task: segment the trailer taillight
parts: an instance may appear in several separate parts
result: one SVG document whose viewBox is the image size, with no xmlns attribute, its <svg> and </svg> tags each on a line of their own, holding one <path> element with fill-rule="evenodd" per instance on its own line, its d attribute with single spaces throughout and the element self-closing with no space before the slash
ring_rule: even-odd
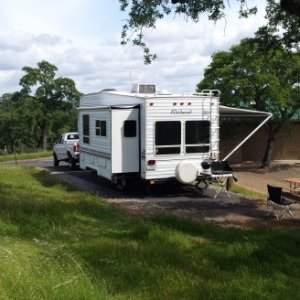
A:
<svg viewBox="0 0 300 300">
<path fill-rule="evenodd" d="M 148 166 L 154 166 L 156 164 L 156 160 L 148 160 L 147 162 Z"/>
</svg>

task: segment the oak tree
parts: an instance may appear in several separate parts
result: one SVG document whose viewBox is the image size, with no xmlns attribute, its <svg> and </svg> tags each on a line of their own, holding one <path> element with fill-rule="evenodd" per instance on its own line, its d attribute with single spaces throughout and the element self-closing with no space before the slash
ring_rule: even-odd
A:
<svg viewBox="0 0 300 300">
<path fill-rule="evenodd" d="M 65 77 L 56 77 L 57 67 L 54 65 L 46 61 L 42 61 L 37 64 L 37 68 L 28 67 L 28 66 L 23 67 L 23 71 L 26 73 L 20 80 L 20 84 L 22 87 L 21 94 L 25 97 L 31 97 L 36 106 L 37 121 L 40 129 L 40 137 L 39 146 L 43 149 L 47 149 L 49 133 L 55 125 L 54 121 L 57 115 L 62 115 L 59 113 L 64 112 L 64 115 L 60 121 L 61 122 L 66 122 L 66 116 L 74 118 L 74 109 L 77 105 L 81 94 L 77 89 L 73 80 Z"/>
<path fill-rule="evenodd" d="M 226 8 L 231 9 L 230 5 L 234 1 L 226 0 L 156 0 L 151 1 L 147 0 L 119 0 L 121 11 L 128 13 L 128 17 L 125 21 L 122 32 L 121 43 L 124 45 L 131 41 L 133 45 L 141 47 L 144 52 L 144 60 L 145 64 L 150 64 L 158 55 L 151 53 L 144 39 L 144 28 L 150 28 L 154 29 L 158 20 L 162 19 L 170 15 L 183 15 L 187 18 L 195 22 L 200 22 L 202 15 L 207 15 L 208 19 L 215 22 L 224 17 Z M 266 16 L 269 21 L 269 25 L 276 31 L 282 32 L 282 42 L 292 44 L 299 43 L 300 39 L 300 35 L 299 31 L 300 25 L 300 0 L 266 0 L 267 3 Z M 237 0 L 240 4 L 239 9 L 239 13 L 241 17 L 246 17 L 257 12 L 257 8 L 251 5 L 251 1 L 243 0 Z"/>
<path fill-rule="evenodd" d="M 272 112 L 273 116 L 272 121 L 267 123 L 268 140 L 266 150 L 262 158 L 262 167 L 268 167 L 271 159 L 273 142 L 280 128 L 289 122 L 292 117 L 300 110 L 300 52 L 292 52 L 284 47 L 272 37 L 269 38 L 272 39 L 275 46 L 271 48 L 265 48 L 265 46 L 259 38 L 247 39 L 242 40 L 238 45 L 234 45 L 229 51 L 222 51 L 218 52 L 213 55 L 211 64 L 205 69 L 204 78 L 197 86 L 198 91 L 209 88 L 218 89 L 222 91 L 221 98 L 221 103 L 230 106 L 267 111 Z"/>
</svg>

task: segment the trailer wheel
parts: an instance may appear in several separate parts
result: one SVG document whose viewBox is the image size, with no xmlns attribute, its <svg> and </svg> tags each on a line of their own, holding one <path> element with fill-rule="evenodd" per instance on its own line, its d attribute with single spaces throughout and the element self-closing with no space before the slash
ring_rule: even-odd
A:
<svg viewBox="0 0 300 300">
<path fill-rule="evenodd" d="M 121 190 L 120 191 L 125 189 L 126 185 L 126 181 L 123 177 L 123 179 L 118 179 L 116 183 L 116 186 L 117 190 Z"/>
<path fill-rule="evenodd" d="M 53 163 L 54 167 L 58 167 L 59 165 L 59 159 L 58 161 L 56 153 L 53 153 Z"/>
</svg>

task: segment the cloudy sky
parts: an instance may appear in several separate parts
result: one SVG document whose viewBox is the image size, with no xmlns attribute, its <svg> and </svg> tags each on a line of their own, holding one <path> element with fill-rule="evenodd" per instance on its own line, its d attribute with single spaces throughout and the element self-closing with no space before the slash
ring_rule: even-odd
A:
<svg viewBox="0 0 300 300">
<path fill-rule="evenodd" d="M 25 74 L 21 71 L 23 66 L 35 67 L 38 62 L 46 60 L 58 67 L 58 76 L 65 76 L 73 79 L 76 83 L 79 90 L 84 93 L 96 92 L 106 88 L 115 88 L 123 90 L 128 90 L 133 82 L 141 82 L 156 83 L 160 89 L 168 90 L 172 92 L 194 92 L 196 84 L 202 79 L 204 69 L 210 62 L 211 55 L 217 51 L 228 49 L 245 37 L 251 37 L 260 25 L 264 24 L 264 0 L 248 0 L 249 5 L 258 3 L 259 12 L 256 16 L 245 19 L 238 19 L 238 11 L 237 0 L 230 0 L 231 9 L 226 12 L 226 19 L 221 20 L 215 24 L 203 16 L 197 24 L 187 21 L 182 17 L 159 21 L 155 30 L 146 31 L 146 39 L 152 51 L 158 55 L 158 59 L 149 66 L 143 65 L 143 52 L 136 47 L 120 45 L 120 38 L 122 27 L 127 16 L 119 10 L 119 0 L 0 0 L 0 95 L 19 90 L 18 80 Z"/>
</svg>

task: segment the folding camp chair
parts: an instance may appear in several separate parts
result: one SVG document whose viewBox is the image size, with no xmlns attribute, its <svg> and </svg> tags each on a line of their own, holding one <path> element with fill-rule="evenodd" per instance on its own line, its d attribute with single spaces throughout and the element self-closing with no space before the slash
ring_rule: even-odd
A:
<svg viewBox="0 0 300 300">
<path fill-rule="evenodd" d="M 292 217 L 294 217 L 292 212 L 290 208 L 290 205 L 295 203 L 283 197 L 282 196 L 282 188 L 280 187 L 276 187 L 269 185 L 267 185 L 268 193 L 267 207 L 268 215 L 269 215 L 273 212 L 277 219 L 277 220 L 281 220 L 283 218 L 284 212 L 288 212 Z M 279 212 L 281 212 L 281 215 L 279 215 Z"/>
</svg>

